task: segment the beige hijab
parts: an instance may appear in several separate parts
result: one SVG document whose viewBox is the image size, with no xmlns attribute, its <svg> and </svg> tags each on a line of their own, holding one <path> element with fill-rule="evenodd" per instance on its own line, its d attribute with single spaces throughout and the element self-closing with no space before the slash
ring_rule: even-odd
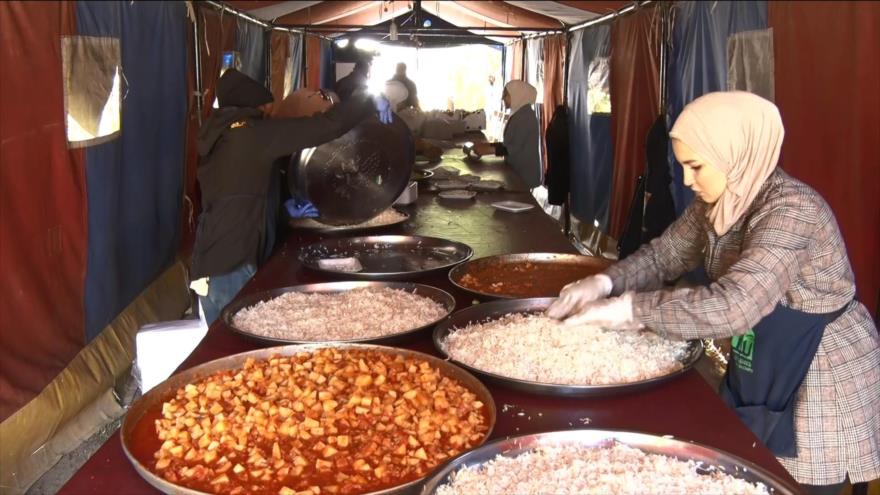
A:
<svg viewBox="0 0 880 495">
<path fill-rule="evenodd" d="M 784 127 L 777 107 L 771 102 L 751 93 L 738 91 L 709 93 L 696 99 L 685 107 L 669 133 L 671 138 L 679 139 L 701 157 L 724 172 L 727 177 L 727 185 L 719 200 L 706 212 L 718 236 L 727 233 L 746 211 L 766 180 L 775 169 L 779 158 L 784 135 Z"/>
<path fill-rule="evenodd" d="M 509 82 L 505 85 L 505 89 L 510 96 L 511 105 L 510 106 L 510 115 L 512 115 L 523 106 L 534 104 L 537 96 L 537 92 L 535 88 L 527 82 L 519 80 L 514 80 Z"/>
</svg>

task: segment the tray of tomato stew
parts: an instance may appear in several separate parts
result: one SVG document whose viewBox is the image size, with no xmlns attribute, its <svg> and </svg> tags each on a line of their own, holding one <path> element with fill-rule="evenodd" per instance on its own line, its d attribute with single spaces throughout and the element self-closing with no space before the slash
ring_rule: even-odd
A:
<svg viewBox="0 0 880 495">
<path fill-rule="evenodd" d="M 121 438 L 124 451 L 137 472 L 150 484 L 165 493 L 278 494 L 282 495 L 380 493 L 395 493 L 409 489 L 447 460 L 486 441 L 494 425 L 497 412 L 489 391 L 472 375 L 451 363 L 414 351 L 364 344 L 313 344 L 276 347 L 242 353 L 212 361 L 174 375 L 139 399 L 130 409 L 122 424 Z"/>
<path fill-rule="evenodd" d="M 511 299 L 541 297 L 556 297 L 564 286 L 577 280 L 599 273 L 612 264 L 612 260 L 592 256 L 558 253 L 521 253 L 491 256 L 470 260 L 455 267 L 449 274 L 449 279 L 454 285 L 476 297 L 483 299 Z"/>
</svg>

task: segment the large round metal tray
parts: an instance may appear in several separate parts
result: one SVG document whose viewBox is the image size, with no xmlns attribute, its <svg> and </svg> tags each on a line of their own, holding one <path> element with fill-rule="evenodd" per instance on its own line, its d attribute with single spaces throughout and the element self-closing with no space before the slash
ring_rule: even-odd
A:
<svg viewBox="0 0 880 495">
<path fill-rule="evenodd" d="M 403 215 L 401 219 L 377 225 L 363 225 L 369 221 L 358 224 L 337 226 L 324 224 L 312 218 L 302 218 L 290 219 L 289 224 L 292 227 L 324 234 L 334 234 L 362 232 L 381 229 L 388 228 L 400 225 L 409 220 L 410 216 L 408 213 L 395 209 L 398 214 Z"/>
<path fill-rule="evenodd" d="M 449 279 L 453 285 L 475 297 L 485 300 L 504 299 L 512 299 L 530 297 L 557 297 L 559 290 L 554 293 L 538 293 L 523 295 L 504 294 L 485 292 L 470 288 L 461 283 L 461 278 L 470 273 L 494 265 L 501 267 L 508 264 L 513 265 L 525 262 L 530 262 L 536 264 L 567 264 L 594 269 L 593 273 L 599 273 L 612 264 L 612 260 L 597 257 L 560 253 L 522 253 L 518 254 L 506 254 L 473 259 L 459 265 L 449 272 Z"/>
<path fill-rule="evenodd" d="M 473 254 L 473 250 L 465 244 L 440 238 L 417 236 L 387 236 L 367 236 L 324 240 L 302 248 L 300 252 L 299 259 L 305 267 L 326 274 L 338 277 L 373 280 L 397 280 L 417 277 L 429 273 L 443 271 L 470 258 Z M 356 257 L 364 269 L 358 272 L 346 272 L 323 269 L 318 264 L 318 259 Z"/>
<path fill-rule="evenodd" d="M 728 474 L 753 483 L 764 483 L 772 493 L 779 495 L 793 495 L 801 492 L 777 476 L 750 462 L 712 447 L 671 438 L 640 433 L 589 429 L 561 431 L 527 435 L 497 440 L 463 454 L 452 460 L 436 471 L 423 485 L 421 495 L 430 495 L 436 493 L 437 489 L 449 482 L 450 475 L 462 468 L 483 464 L 500 455 L 507 457 L 514 457 L 540 447 L 555 447 L 571 445 L 594 446 L 602 446 L 614 441 L 653 454 L 661 454 L 683 460 L 692 460 L 700 464 L 700 472 L 719 469 Z"/>
<path fill-rule="evenodd" d="M 425 325 L 414 328 L 407 329 L 383 336 L 339 341 L 348 343 L 367 342 L 393 342 L 407 335 L 432 327 L 452 313 L 455 308 L 455 300 L 453 296 L 443 290 L 427 285 L 403 282 L 361 281 L 349 281 L 308 284 L 275 289 L 249 295 L 235 300 L 224 308 L 221 314 L 221 319 L 232 331 L 253 339 L 264 342 L 305 344 L 317 342 L 291 339 L 276 338 L 255 334 L 234 325 L 234 317 L 240 310 L 254 305 L 260 302 L 269 300 L 289 292 L 318 293 L 340 293 L 362 288 L 386 288 L 402 290 L 429 298 L 442 305 L 447 312 L 442 317 Z"/>
<path fill-rule="evenodd" d="M 461 366 L 491 382 L 527 393 L 562 396 L 585 397 L 606 396 L 633 392 L 652 387 L 677 377 L 689 371 L 703 354 L 703 343 L 699 340 L 689 340 L 686 354 L 681 358 L 682 368 L 666 375 L 645 380 L 623 384 L 595 385 L 566 385 L 537 382 L 508 377 L 478 369 L 452 359 L 444 349 L 442 343 L 453 329 L 463 327 L 469 324 L 494 320 L 511 313 L 534 313 L 543 312 L 556 298 L 531 298 L 529 299 L 501 300 L 476 305 L 460 310 L 435 327 L 433 334 L 434 345 L 441 354 Z"/>
<path fill-rule="evenodd" d="M 355 349 L 371 350 L 420 359 L 427 361 L 437 368 L 443 375 L 454 379 L 471 390 L 488 409 L 489 427 L 483 442 L 490 437 L 494 427 L 497 413 L 494 401 L 488 389 L 478 380 L 466 371 L 448 362 L 426 354 L 410 350 L 363 344 L 308 344 L 273 347 L 237 354 L 214 360 L 178 373 L 151 390 L 132 405 L 123 420 L 120 433 L 123 450 L 136 471 L 152 486 L 164 493 L 178 495 L 206 495 L 202 492 L 171 483 L 153 473 L 135 457 L 132 451 L 133 445 L 133 431 L 145 413 L 165 401 L 178 389 L 200 378 L 221 370 L 239 368 L 248 358 L 259 359 L 266 359 L 274 355 L 289 356 L 322 348 Z M 372 493 L 376 495 L 409 493 L 423 481 L 425 477 Z"/>
</svg>

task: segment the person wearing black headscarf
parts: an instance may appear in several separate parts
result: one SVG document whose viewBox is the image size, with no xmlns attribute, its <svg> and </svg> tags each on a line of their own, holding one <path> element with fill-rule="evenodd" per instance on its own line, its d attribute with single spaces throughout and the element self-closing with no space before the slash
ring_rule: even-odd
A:
<svg viewBox="0 0 880 495">
<path fill-rule="evenodd" d="M 391 113 L 384 98 L 374 99 L 362 91 L 326 112 L 307 117 L 271 119 L 274 104 L 272 95 L 263 85 L 234 69 L 228 69 L 220 78 L 217 85 L 218 107 L 204 123 L 199 132 L 197 143 L 200 160 L 198 176 L 202 194 L 202 207 L 193 254 L 192 279 L 198 282 L 207 277 L 207 286 L 195 283 L 207 324 L 216 319 L 222 309 L 255 272 L 257 266 L 271 253 L 271 246 L 267 246 L 267 199 L 278 159 L 335 139 L 378 111 L 387 117 Z"/>
</svg>

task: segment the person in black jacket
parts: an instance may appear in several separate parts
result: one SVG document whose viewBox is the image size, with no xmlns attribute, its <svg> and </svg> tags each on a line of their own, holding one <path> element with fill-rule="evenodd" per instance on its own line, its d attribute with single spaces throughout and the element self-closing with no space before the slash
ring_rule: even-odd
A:
<svg viewBox="0 0 880 495">
<path fill-rule="evenodd" d="M 370 62 L 365 60 L 361 60 L 356 62 L 352 72 L 347 75 L 336 82 L 335 89 L 336 93 L 342 101 L 346 101 L 359 90 L 367 90 L 370 70 Z"/>
<path fill-rule="evenodd" d="M 213 323 L 223 308 L 256 271 L 256 267 L 266 258 L 267 199 L 276 160 L 307 148 L 319 145 L 337 138 L 379 110 L 384 123 L 390 122 L 391 113 L 387 101 L 382 97 L 374 99 L 362 91 L 326 112 L 308 117 L 270 119 L 274 104 L 272 95 L 264 86 L 234 69 L 228 69 L 218 81 L 217 94 L 219 106 L 200 129 L 197 142 L 200 159 L 198 177 L 202 193 L 202 209 L 194 246 L 192 276 L 207 324 Z"/>
</svg>

